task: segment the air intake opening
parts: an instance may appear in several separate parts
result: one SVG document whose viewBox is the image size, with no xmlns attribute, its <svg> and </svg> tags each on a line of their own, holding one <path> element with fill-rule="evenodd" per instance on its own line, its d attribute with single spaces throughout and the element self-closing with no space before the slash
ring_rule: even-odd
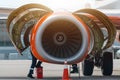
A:
<svg viewBox="0 0 120 80">
<path fill-rule="evenodd" d="M 43 48 L 48 55 L 52 57 L 61 58 L 68 58 L 72 57 L 77 54 L 78 54 L 79 49 L 80 50 L 82 43 L 82 36 L 80 30 L 76 24 L 69 20 L 65 19 L 60 19 L 56 20 L 48 24 L 45 29 L 42 36 L 42 44 Z"/>
</svg>

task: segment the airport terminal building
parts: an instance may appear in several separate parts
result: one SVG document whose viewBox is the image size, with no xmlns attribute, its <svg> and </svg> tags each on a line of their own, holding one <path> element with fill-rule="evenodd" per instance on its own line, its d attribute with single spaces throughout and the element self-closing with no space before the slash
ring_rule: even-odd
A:
<svg viewBox="0 0 120 80">
<path fill-rule="evenodd" d="M 21 54 L 18 54 L 17 50 L 16 50 L 11 41 L 8 35 L 9 35 L 6 28 L 6 24 L 7 18 L 10 13 L 11 12 L 15 9 L 0 8 L 0 60 L 21 60 L 28 59 L 26 60 L 31 59 L 31 54 L 30 56 L 29 51 L 26 51 L 22 57 Z"/>
</svg>

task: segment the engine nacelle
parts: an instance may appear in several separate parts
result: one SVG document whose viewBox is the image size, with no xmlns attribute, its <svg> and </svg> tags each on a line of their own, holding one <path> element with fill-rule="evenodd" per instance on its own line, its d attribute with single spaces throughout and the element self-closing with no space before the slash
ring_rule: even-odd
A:
<svg viewBox="0 0 120 80">
<path fill-rule="evenodd" d="M 106 15 L 99 11 L 94 9 L 82 9 L 72 13 L 70 12 L 54 12 L 50 9 L 45 6 L 38 4 L 27 4 L 18 8 L 11 13 L 8 18 L 7 25 L 7 29 L 11 40 L 18 51 L 20 53 L 24 52 L 23 51 L 30 46 L 30 49 L 35 57 L 40 60 L 45 62 L 61 64 L 64 64 L 64 60 L 68 62 L 68 64 L 72 64 L 77 63 L 83 60 L 88 54 L 94 56 L 99 53 L 99 54 L 103 52 L 101 51 L 108 48 L 113 44 L 115 38 L 116 32 L 116 30 L 113 24 Z M 106 30 L 106 35 L 103 33 L 105 32 L 101 30 Z"/>
<path fill-rule="evenodd" d="M 90 43 L 90 32 L 88 27 L 81 19 L 77 19 L 74 15 L 67 13 L 62 13 L 61 11 L 61 14 L 54 13 L 46 15 L 40 19 L 36 25 L 34 27 L 31 34 L 31 48 L 33 52 L 33 53 L 38 59 L 46 61 L 52 63 L 64 63 L 64 61 L 67 61 L 70 65 L 70 63 L 74 63 L 79 62 L 87 55 Z"/>
</svg>

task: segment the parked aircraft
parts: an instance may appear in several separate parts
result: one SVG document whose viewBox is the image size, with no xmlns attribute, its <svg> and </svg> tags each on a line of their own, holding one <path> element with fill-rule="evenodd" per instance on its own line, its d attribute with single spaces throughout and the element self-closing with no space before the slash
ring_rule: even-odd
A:
<svg viewBox="0 0 120 80">
<path fill-rule="evenodd" d="M 56 12 L 45 6 L 38 4 L 28 4 L 20 7 L 13 11 L 9 16 L 7 22 L 7 29 L 11 40 L 13 44 L 16 48 L 18 52 L 22 54 L 23 51 L 30 46 L 30 48 L 34 56 L 38 59 L 44 62 L 52 63 L 57 64 L 64 64 L 65 60 L 69 64 L 73 64 L 81 62 L 83 63 L 83 74 L 86 76 L 91 76 L 93 72 L 94 66 L 101 68 L 103 76 L 104 75 L 111 75 L 113 70 L 113 51 L 111 51 L 111 47 L 115 39 L 116 35 L 116 29 L 119 29 L 120 23 L 119 21 L 120 19 L 119 17 L 111 16 L 107 16 L 103 13 L 95 9 L 81 9 L 77 11 L 73 12 L 61 11 Z M 103 33 L 105 32 L 106 34 Z"/>
</svg>

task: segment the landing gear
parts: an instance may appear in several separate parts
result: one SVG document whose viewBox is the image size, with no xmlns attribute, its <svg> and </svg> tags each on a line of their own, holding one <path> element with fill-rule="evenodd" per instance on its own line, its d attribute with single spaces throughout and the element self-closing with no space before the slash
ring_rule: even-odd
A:
<svg viewBox="0 0 120 80">
<path fill-rule="evenodd" d="M 93 72 L 94 66 L 94 62 L 90 60 L 87 60 L 87 59 L 82 62 L 82 67 L 83 75 L 86 76 L 91 76 Z"/>
<path fill-rule="evenodd" d="M 101 55 L 99 55 L 99 54 L 94 57 L 94 59 L 86 58 L 82 63 L 82 67 L 83 75 L 86 76 L 91 76 L 93 72 L 94 66 L 99 67 L 97 68 L 101 68 L 102 74 L 105 76 L 111 76 L 113 71 L 113 53 L 111 52 L 105 52 Z"/>
<path fill-rule="evenodd" d="M 104 76 L 108 76 L 112 75 L 113 69 L 113 58 L 112 53 L 108 52 L 105 52 L 103 55 L 103 59 L 102 57 L 103 62 L 101 68 L 102 73 Z"/>
</svg>

